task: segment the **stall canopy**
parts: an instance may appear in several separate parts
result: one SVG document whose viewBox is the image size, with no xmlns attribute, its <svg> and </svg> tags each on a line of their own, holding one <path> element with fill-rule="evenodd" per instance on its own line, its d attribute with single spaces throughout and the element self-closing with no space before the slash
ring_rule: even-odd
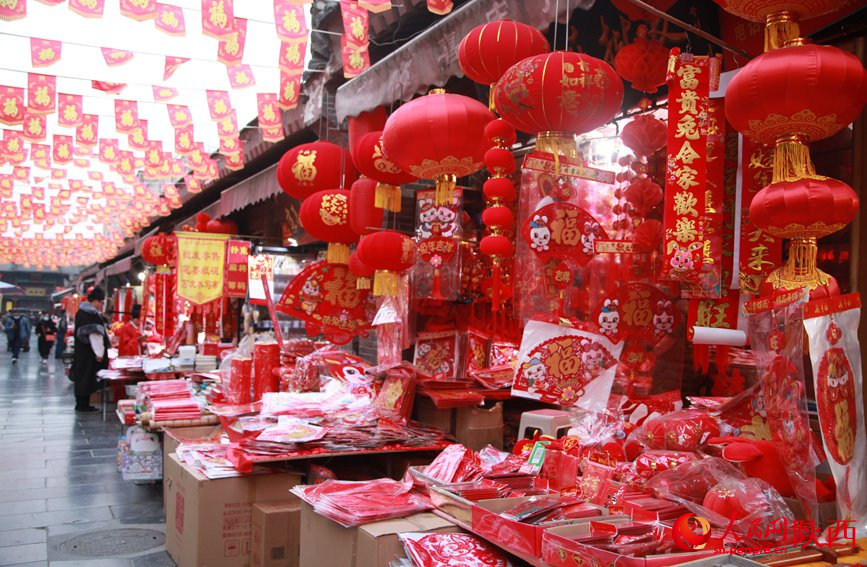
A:
<svg viewBox="0 0 867 567">
<path fill-rule="evenodd" d="M 281 190 L 276 178 L 276 163 L 225 191 L 221 194 L 217 210 L 218 216 L 222 217 L 243 209 L 251 205 L 265 200 L 279 193 Z"/>
<path fill-rule="evenodd" d="M 453 76 L 463 76 L 458 61 L 458 48 L 462 37 L 479 24 L 505 18 L 519 21 L 540 29 L 544 28 L 553 22 L 559 5 L 558 18 L 564 19 L 569 2 L 510 0 L 473 0 L 451 14 L 371 67 L 362 74 L 339 87 L 336 96 L 336 109 L 338 121 L 398 100 L 406 101 L 434 86 L 442 86 Z M 570 6 L 587 10 L 593 6 L 594 0 L 579 0 Z"/>
</svg>

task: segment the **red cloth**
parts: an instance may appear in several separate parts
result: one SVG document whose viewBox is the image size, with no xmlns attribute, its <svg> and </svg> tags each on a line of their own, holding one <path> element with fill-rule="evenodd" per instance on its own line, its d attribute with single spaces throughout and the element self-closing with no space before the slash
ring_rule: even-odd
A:
<svg viewBox="0 0 867 567">
<path fill-rule="evenodd" d="M 141 335 L 137 327 L 132 322 L 126 322 L 117 333 L 118 341 L 118 356 L 135 356 L 140 355 L 140 350 L 139 339 Z"/>
</svg>

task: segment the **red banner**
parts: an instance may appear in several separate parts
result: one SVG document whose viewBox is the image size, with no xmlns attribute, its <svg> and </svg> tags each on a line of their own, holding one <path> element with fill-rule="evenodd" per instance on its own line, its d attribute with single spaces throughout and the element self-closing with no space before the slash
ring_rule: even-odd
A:
<svg viewBox="0 0 867 567">
<path fill-rule="evenodd" d="M 123 65 L 134 58 L 134 53 L 130 51 L 110 48 L 104 47 L 100 47 L 104 59 L 107 66 L 112 67 Z"/>
<path fill-rule="evenodd" d="M 119 144 L 118 140 L 114 139 L 99 139 L 99 161 L 106 164 L 114 164 L 118 158 Z"/>
<path fill-rule="evenodd" d="M 26 141 L 37 142 L 44 140 L 46 136 L 46 115 L 31 113 L 28 109 L 24 114 L 22 136 Z"/>
<path fill-rule="evenodd" d="M 757 295 L 761 283 L 769 273 L 782 263 L 782 241 L 765 232 L 753 224 L 749 216 L 750 205 L 756 193 L 772 181 L 773 153 L 772 148 L 758 144 L 746 137 L 742 137 L 742 152 L 740 162 L 742 166 L 741 191 L 741 217 L 739 241 L 739 279 L 740 287 L 746 294 Z"/>
<path fill-rule="evenodd" d="M 102 91 L 108 94 L 118 94 L 126 88 L 127 84 L 123 83 L 117 83 L 105 81 L 98 81 L 94 80 L 91 81 L 93 89 Z"/>
<path fill-rule="evenodd" d="M 178 90 L 173 88 L 163 86 L 153 85 L 152 88 L 154 100 L 156 102 L 165 102 L 174 98 L 178 96 Z"/>
<path fill-rule="evenodd" d="M 69 9 L 84 17 L 91 18 L 100 18 L 103 16 L 104 4 L 105 0 L 69 0 L 68 5 Z"/>
<path fill-rule="evenodd" d="M 120 11 L 122 15 L 138 21 L 143 21 L 157 18 L 157 9 L 158 3 L 154 0 L 120 0 Z"/>
<path fill-rule="evenodd" d="M 127 134 L 131 133 L 139 123 L 137 102 L 135 101 L 118 99 L 114 101 L 115 113 L 115 125 L 117 133 Z"/>
<path fill-rule="evenodd" d="M 187 126 L 175 129 L 174 144 L 175 152 L 181 155 L 187 155 L 194 150 L 195 146 L 194 133 L 194 128 L 192 124 Z"/>
<path fill-rule="evenodd" d="M 27 103 L 28 111 L 35 114 L 53 113 L 56 109 L 56 77 L 51 75 L 44 75 L 32 73 L 28 73 L 27 94 L 28 94 Z"/>
<path fill-rule="evenodd" d="M 240 65 L 242 63 L 247 31 L 247 19 L 236 18 L 233 31 L 219 39 L 217 57 L 220 62 L 228 66 Z"/>
<path fill-rule="evenodd" d="M 704 245 L 703 221 L 706 208 L 705 192 L 707 172 L 707 123 L 702 119 L 706 114 L 712 76 L 711 60 L 706 57 L 695 57 L 690 54 L 678 55 L 679 50 L 672 50 L 667 81 L 669 86 L 668 151 L 664 208 L 665 231 L 664 238 L 664 258 L 661 279 L 694 283 L 698 281 Z"/>
<path fill-rule="evenodd" d="M 288 0 L 273 0 L 276 31 L 278 38 L 283 42 L 295 43 L 296 42 L 306 42 L 308 34 L 304 8 L 302 5 L 294 4 Z"/>
<path fill-rule="evenodd" d="M 202 33 L 213 38 L 220 39 L 234 30 L 233 0 L 201 0 L 202 28 Z"/>
<path fill-rule="evenodd" d="M 296 108 L 299 100 L 302 75 L 300 74 L 290 75 L 281 70 L 280 77 L 280 91 L 278 101 L 278 106 L 284 110 L 288 110 Z"/>
<path fill-rule="evenodd" d="M 173 35 L 181 36 L 185 35 L 185 23 L 183 11 L 181 7 L 162 3 L 158 3 L 155 24 L 158 29 L 168 34 Z M 172 58 L 166 57 L 166 63 L 165 72 L 169 77 L 173 73 L 176 67 L 169 71 L 169 59 L 183 59 L 181 58 Z M 164 80 L 169 79 L 164 74 Z"/>
<path fill-rule="evenodd" d="M 7 125 L 18 125 L 22 124 L 25 106 L 24 99 L 24 88 L 16 87 L 2 86 L 0 89 L 0 122 Z"/>
<path fill-rule="evenodd" d="M 358 0 L 359 6 L 366 9 L 371 12 L 376 13 L 387 11 L 392 9 L 391 0 Z"/>
<path fill-rule="evenodd" d="M 86 147 L 92 147 L 96 145 L 98 140 L 98 123 L 99 119 L 98 115 L 84 114 L 80 125 L 76 127 L 76 142 L 79 146 Z"/>
<path fill-rule="evenodd" d="M 258 125 L 260 129 L 270 128 L 274 128 L 281 125 L 281 114 L 277 107 L 277 95 L 272 93 L 257 93 Z"/>
<path fill-rule="evenodd" d="M 231 101 L 228 92 L 224 91 L 207 90 L 206 95 L 210 116 L 212 120 L 216 121 L 224 118 L 229 115 L 232 111 Z"/>
<path fill-rule="evenodd" d="M 148 133 L 148 125 L 147 120 L 139 119 L 137 125 L 132 129 L 128 135 L 128 144 L 133 149 L 142 151 L 147 150 L 149 146 Z"/>
<path fill-rule="evenodd" d="M 35 167 L 46 170 L 51 169 L 51 147 L 46 144 L 31 144 L 30 156 Z"/>
<path fill-rule="evenodd" d="M 170 268 L 159 267 L 154 275 L 155 285 L 155 324 L 157 333 L 165 339 L 173 335 L 174 331 L 174 314 L 175 277 Z"/>
<path fill-rule="evenodd" d="M 24 18 L 26 15 L 26 0 L 7 0 L 6 2 L 0 3 L 0 20 L 7 21 L 11 21 Z"/>
<path fill-rule="evenodd" d="M 364 9 L 359 7 L 356 2 L 349 0 L 341 0 L 340 4 L 345 38 L 352 43 L 365 46 L 369 43 L 368 32 L 369 21 L 368 20 L 368 12 Z"/>
<path fill-rule="evenodd" d="M 307 46 L 306 42 L 295 42 L 291 43 L 283 42 L 281 45 L 278 64 L 280 69 L 290 75 L 301 74 L 304 69 L 305 54 Z"/>
<path fill-rule="evenodd" d="M 241 89 L 255 86 L 256 82 L 250 66 L 248 65 L 235 65 L 237 66 L 227 68 L 227 72 L 230 85 L 233 89 Z"/>
<path fill-rule="evenodd" d="M 346 35 L 341 38 L 341 49 L 343 65 L 344 77 L 349 78 L 357 76 L 370 67 L 369 53 L 367 44 L 361 45 L 356 44 L 348 40 Z"/>
<path fill-rule="evenodd" d="M 226 264 L 226 275 L 224 295 L 228 297 L 235 297 L 246 298 L 247 294 L 248 280 L 248 261 L 251 247 L 250 242 L 241 240 L 229 240 L 226 245 L 227 247 Z"/>
<path fill-rule="evenodd" d="M 181 65 L 189 61 L 189 58 L 170 56 L 166 56 L 165 61 L 163 80 L 164 81 L 168 80 Z"/>
<path fill-rule="evenodd" d="M 166 106 L 169 116 L 170 121 L 173 127 L 176 128 L 187 126 L 192 124 L 192 116 L 189 108 L 185 105 L 178 105 L 168 104 Z"/>
<path fill-rule="evenodd" d="M 58 93 L 58 125 L 64 127 L 75 127 L 81 123 L 83 111 L 83 103 L 82 96 L 69 94 Z"/>
<path fill-rule="evenodd" d="M 72 136 L 55 134 L 53 137 L 53 161 L 57 164 L 63 164 L 71 162 L 73 158 L 73 147 L 74 145 Z"/>
<path fill-rule="evenodd" d="M 30 37 L 31 55 L 31 63 L 34 68 L 49 66 L 59 61 L 61 57 L 62 43 L 63 42 L 59 41 L 35 38 Z"/>
<path fill-rule="evenodd" d="M 262 137 L 264 141 L 272 143 L 277 143 L 285 138 L 285 134 L 282 126 L 283 125 L 271 128 L 263 128 L 261 131 Z"/>
</svg>

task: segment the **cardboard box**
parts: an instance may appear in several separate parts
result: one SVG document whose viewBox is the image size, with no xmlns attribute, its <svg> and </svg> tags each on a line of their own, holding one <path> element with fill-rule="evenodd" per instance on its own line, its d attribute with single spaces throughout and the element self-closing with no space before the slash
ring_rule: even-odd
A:
<svg viewBox="0 0 867 567">
<path fill-rule="evenodd" d="M 163 456 L 162 461 L 164 465 L 168 462 L 168 456 L 175 453 L 177 448 L 180 443 L 188 440 L 198 440 L 219 434 L 222 430 L 220 425 L 212 425 L 208 426 L 165 428 L 163 431 Z M 168 510 L 168 490 L 163 490 L 163 498 L 164 510 Z"/>
<path fill-rule="evenodd" d="M 371 523 L 353 528 L 346 528 L 316 513 L 309 504 L 301 503 L 301 567 L 387 567 L 395 557 L 406 557 L 397 534 L 407 532 L 461 532 L 460 528 L 450 522 L 430 513 L 417 514 L 404 518 Z"/>
<path fill-rule="evenodd" d="M 298 567 L 300 563 L 300 505 L 296 500 L 287 502 L 257 503 L 253 505 L 252 514 L 252 532 L 251 567 Z"/>
<path fill-rule="evenodd" d="M 170 455 L 165 464 L 164 489 L 167 495 L 166 518 L 166 549 L 179 567 L 208 567 L 216 565 L 223 567 L 250 567 L 252 519 L 252 506 L 254 502 L 285 501 L 294 499 L 288 489 L 300 482 L 301 474 L 294 473 L 263 474 L 232 478 L 209 480 L 178 460 L 177 455 Z"/>
<path fill-rule="evenodd" d="M 456 419 L 457 411 L 454 409 L 440 409 L 436 407 L 431 399 L 425 396 L 417 395 L 415 401 L 414 409 L 416 414 L 415 419 L 419 422 L 435 426 L 449 433 L 454 433 L 456 424 Z"/>
<path fill-rule="evenodd" d="M 503 446 L 503 407 L 501 402 L 497 402 L 490 407 L 473 407 L 456 409 L 455 428 L 453 432 L 458 442 L 475 451 L 480 450 L 489 444 L 501 450 Z"/>
</svg>

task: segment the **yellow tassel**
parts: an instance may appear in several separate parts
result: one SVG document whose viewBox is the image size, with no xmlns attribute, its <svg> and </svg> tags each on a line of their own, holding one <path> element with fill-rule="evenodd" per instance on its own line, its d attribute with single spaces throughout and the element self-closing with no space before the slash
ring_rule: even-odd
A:
<svg viewBox="0 0 867 567">
<path fill-rule="evenodd" d="M 371 289 L 371 282 L 370 278 L 366 277 L 356 277 L 356 289 L 361 290 L 367 290 Z"/>
<path fill-rule="evenodd" d="M 581 161 L 575 137 L 565 132 L 551 131 L 538 133 L 536 144 L 536 149 L 539 151 L 553 154 L 555 165 L 555 175 L 559 175 L 560 169 L 560 156 L 564 157 L 572 161 L 579 162 Z"/>
<path fill-rule="evenodd" d="M 794 181 L 805 178 L 818 179 L 825 179 L 825 177 L 817 175 L 813 164 L 810 158 L 809 148 L 806 144 L 806 140 L 802 136 L 796 135 L 780 137 L 776 143 L 774 150 L 773 172 L 772 179 L 773 183 L 784 181 Z"/>
<path fill-rule="evenodd" d="M 452 202 L 456 185 L 456 176 L 451 174 L 444 174 L 436 178 L 435 205 L 440 206 L 450 205 Z"/>
<path fill-rule="evenodd" d="M 383 183 L 378 183 L 375 190 L 375 195 L 374 206 L 391 212 L 401 212 L 401 189 L 399 186 Z"/>
<path fill-rule="evenodd" d="M 374 296 L 383 296 L 396 297 L 399 292 L 399 281 L 398 274 L 394 272 L 386 270 L 377 270 L 374 277 L 373 292 Z"/>
<path fill-rule="evenodd" d="M 491 83 L 490 85 L 488 101 L 489 110 L 496 113 L 496 109 L 494 101 L 494 95 L 496 83 Z"/>
<path fill-rule="evenodd" d="M 348 245 L 343 243 L 329 243 L 328 246 L 326 256 L 326 262 L 334 264 L 349 264 L 350 249 Z"/>
<path fill-rule="evenodd" d="M 765 39 L 764 51 L 766 52 L 784 47 L 787 42 L 795 38 L 799 37 L 800 33 L 798 14 L 790 11 L 783 11 L 767 15 L 764 39 Z"/>
</svg>

